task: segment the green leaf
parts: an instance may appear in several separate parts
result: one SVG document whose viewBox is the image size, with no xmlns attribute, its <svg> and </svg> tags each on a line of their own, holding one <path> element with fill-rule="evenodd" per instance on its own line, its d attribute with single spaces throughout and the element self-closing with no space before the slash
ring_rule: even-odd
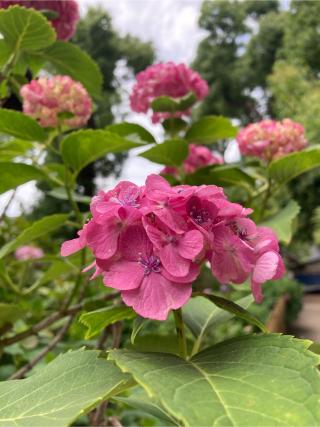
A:
<svg viewBox="0 0 320 427">
<path fill-rule="evenodd" d="M 203 295 L 208 299 L 220 308 L 227 311 L 232 314 L 259 328 L 262 332 L 267 332 L 266 326 L 257 318 L 242 307 L 234 302 L 230 300 L 214 295 Z"/>
<path fill-rule="evenodd" d="M 190 299 L 188 303 L 183 308 L 183 320 L 195 337 L 196 341 L 194 346 L 193 353 L 194 355 L 201 348 L 202 342 L 207 332 L 234 317 L 234 314 L 226 311 L 222 309 L 206 298 L 199 296 Z M 237 305 L 245 309 L 249 307 L 253 301 L 252 293 L 236 301 Z"/>
<path fill-rule="evenodd" d="M 102 88 L 103 78 L 98 66 L 87 53 L 86 53 L 79 47 L 74 44 L 61 41 L 57 41 L 47 49 L 39 54 L 39 55 L 53 65 L 57 72 L 61 74 L 65 74 L 70 76 L 75 80 L 81 82 L 92 96 L 96 97 L 100 96 Z"/>
<path fill-rule="evenodd" d="M 13 324 L 16 320 L 20 319 L 25 316 L 25 312 L 18 304 L 0 303 L 0 327 L 4 326 L 6 324 Z"/>
<path fill-rule="evenodd" d="M 310 148 L 311 149 L 304 150 L 300 152 L 296 152 L 280 158 L 272 162 L 269 166 L 269 173 L 270 177 L 276 181 L 281 185 L 285 184 L 294 178 L 312 169 L 320 167 L 320 145 L 318 145 Z"/>
<path fill-rule="evenodd" d="M 12 53 L 10 46 L 9 47 L 3 39 L 1 40 L 0 41 L 0 69 L 7 63 Z"/>
<path fill-rule="evenodd" d="M 188 123 L 184 120 L 178 117 L 173 117 L 165 120 L 161 123 L 164 129 L 172 135 L 172 134 L 176 134 L 181 131 L 185 129 L 188 125 Z"/>
<path fill-rule="evenodd" d="M 17 187 L 23 184 L 32 180 L 40 180 L 47 179 L 46 175 L 39 169 L 33 166 L 21 163 L 4 162 L 0 162 L 0 194 Z"/>
<path fill-rule="evenodd" d="M 1 161 L 5 161 L 10 160 L 18 156 L 21 156 L 26 153 L 26 151 L 32 149 L 33 145 L 30 141 L 16 140 L 11 140 L 13 141 L 8 141 L 0 142 L 0 157 Z"/>
<path fill-rule="evenodd" d="M 203 184 L 210 185 L 212 184 L 225 187 L 232 186 L 239 186 L 243 187 L 247 189 L 253 188 L 255 184 L 255 179 L 250 175 L 241 169 L 235 166 L 227 165 L 216 165 L 202 168 L 192 174 L 187 176 L 187 182 L 192 185 L 199 185 Z"/>
<path fill-rule="evenodd" d="M 72 169 L 75 175 L 79 173 L 81 169 L 99 158 L 104 156 L 109 153 L 114 153 L 126 151 L 132 148 L 141 147 L 141 144 L 130 141 L 108 131 L 100 130 L 81 130 L 68 135 L 62 142 L 61 151 L 64 163 Z"/>
<path fill-rule="evenodd" d="M 105 128 L 105 130 L 118 135 L 127 139 L 134 142 L 153 143 L 155 142 L 155 139 L 151 133 L 141 126 L 137 124 L 133 123 L 125 122 L 120 123 L 112 124 Z"/>
<path fill-rule="evenodd" d="M 30 226 L 24 229 L 22 233 L 15 239 L 9 242 L 3 246 L 0 250 L 0 259 L 7 255 L 13 251 L 18 247 L 25 244 L 29 243 L 34 240 L 44 235 L 47 235 L 51 232 L 59 228 L 64 225 L 68 217 L 68 214 L 56 214 L 47 216 L 35 222 Z"/>
<path fill-rule="evenodd" d="M 187 361 L 171 354 L 144 353 L 122 350 L 111 350 L 110 355 L 123 372 L 130 372 L 134 378 L 146 391 L 151 398 L 156 396 L 168 413 L 182 426 L 280 426 L 285 425 L 294 427 L 319 425 L 320 421 L 319 397 L 320 393 L 320 374 L 316 367 L 320 360 L 318 356 L 306 349 L 311 342 L 295 339 L 289 336 L 271 334 L 244 336 L 223 342 L 204 351 Z"/>
<path fill-rule="evenodd" d="M 185 140 L 179 139 L 174 139 L 168 140 L 160 144 L 154 145 L 153 147 L 142 153 L 139 155 L 156 163 L 159 163 L 168 166 L 180 166 L 185 159 L 188 155 L 188 144 Z"/>
<path fill-rule="evenodd" d="M 142 334 L 136 337 L 133 347 L 134 350 L 146 352 L 151 352 L 179 354 L 179 344 L 175 333 L 162 335 L 158 333 L 145 333 L 147 334 Z M 187 347 L 191 352 L 192 346 L 192 341 L 187 338 Z"/>
<path fill-rule="evenodd" d="M 174 98 L 166 96 L 161 96 L 153 100 L 151 104 L 151 107 L 154 112 L 168 112 L 172 113 L 186 110 L 192 107 L 197 101 L 196 95 L 191 91 L 190 93 L 183 97 L 179 98 Z"/>
<path fill-rule="evenodd" d="M 55 260 L 50 266 L 47 271 L 43 274 L 39 280 L 39 283 L 41 283 L 41 285 L 61 277 L 64 275 L 68 274 L 73 271 L 78 271 L 78 269 L 71 263 L 66 260 Z"/>
<path fill-rule="evenodd" d="M 126 404 L 136 409 L 140 410 L 153 417 L 161 421 L 161 426 L 168 426 L 177 425 L 174 419 L 173 419 L 166 413 L 164 408 L 162 408 L 161 404 L 154 399 L 150 399 L 148 395 L 144 391 L 141 387 L 138 392 L 134 393 L 133 396 L 128 397 L 124 397 L 116 396 L 112 398 L 112 400 Z"/>
<path fill-rule="evenodd" d="M 150 321 L 150 319 L 148 319 L 141 317 L 137 315 L 133 323 L 133 326 L 130 340 L 132 345 L 134 345 L 135 341 L 136 338 L 139 333 Z"/>
<path fill-rule="evenodd" d="M 293 230 L 293 223 L 300 211 L 300 207 L 296 201 L 291 200 L 285 208 L 281 210 L 276 214 L 264 221 L 261 225 L 269 227 L 273 229 L 277 235 L 278 239 L 285 244 L 289 244 L 292 238 Z"/>
<path fill-rule="evenodd" d="M 78 416 L 86 413 L 104 400 L 118 393 L 127 387 L 128 377 L 120 372 L 118 368 L 103 358 L 99 358 L 99 351 L 86 351 L 82 350 L 72 351 L 59 356 L 55 360 L 26 379 L 2 382 L 0 384 L 0 426 L 33 427 L 39 426 L 44 427 L 64 427 L 73 423 Z"/>
<path fill-rule="evenodd" d="M 201 118 L 197 121 L 193 123 L 189 129 L 186 134 L 187 139 L 193 142 L 204 144 L 210 144 L 221 140 L 235 137 L 237 133 L 237 127 L 233 126 L 231 122 L 228 118 L 221 116 L 206 116 Z"/>
<path fill-rule="evenodd" d="M 68 194 L 67 193 L 65 189 L 61 187 L 59 187 L 52 190 L 47 193 L 50 196 L 59 200 L 69 200 Z M 73 199 L 77 202 L 81 203 L 90 204 L 91 200 L 91 197 L 82 195 L 77 193 L 72 193 Z"/>
<path fill-rule="evenodd" d="M 36 121 L 20 112 L 6 109 L 0 109 L 0 133 L 1 133 L 15 137 L 25 140 L 32 141 L 45 141 L 46 135 L 44 131 Z"/>
<path fill-rule="evenodd" d="M 125 319 L 131 319 L 136 316 L 135 312 L 129 307 L 123 305 L 117 306 L 107 307 L 93 311 L 81 314 L 79 321 L 85 325 L 88 329 L 85 336 L 85 339 L 89 339 L 95 336 L 100 333 L 103 329 L 109 325 Z"/>
<path fill-rule="evenodd" d="M 14 52 L 18 52 L 22 50 L 30 51 L 34 51 L 45 48 L 54 42 L 56 38 L 56 34 L 52 26 L 42 14 L 34 9 L 16 6 L 5 9 L 0 9 L 0 32 L 3 36 L 5 41 L 11 48 Z"/>
</svg>

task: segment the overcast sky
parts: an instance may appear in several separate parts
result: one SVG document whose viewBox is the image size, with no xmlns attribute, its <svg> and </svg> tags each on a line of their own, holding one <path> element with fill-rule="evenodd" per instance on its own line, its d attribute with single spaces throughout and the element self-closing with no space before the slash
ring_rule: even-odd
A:
<svg viewBox="0 0 320 427">
<path fill-rule="evenodd" d="M 114 27 L 123 35 L 129 33 L 138 37 L 145 41 L 151 41 L 155 48 L 158 61 L 191 62 L 194 57 L 198 43 L 204 36 L 204 32 L 198 28 L 197 24 L 202 0 L 77 0 L 80 5 L 81 14 L 84 14 L 88 7 L 99 5 L 104 8 L 111 14 Z M 124 164 L 122 179 L 130 179 L 138 184 L 142 184 L 149 173 L 158 172 L 162 168 L 140 157 L 131 156 Z M 38 196 L 33 183 L 29 183 L 20 187 L 8 213 L 13 216 L 19 214 L 20 206 L 29 207 Z M 130 121 L 142 124 L 147 127 L 157 135 L 159 135 L 159 129 L 153 127 L 143 115 L 133 114 L 129 117 Z M 10 197 L 11 191 L 0 197 L 0 213 Z M 98 182 L 103 187 L 111 184 L 110 180 Z"/>
</svg>

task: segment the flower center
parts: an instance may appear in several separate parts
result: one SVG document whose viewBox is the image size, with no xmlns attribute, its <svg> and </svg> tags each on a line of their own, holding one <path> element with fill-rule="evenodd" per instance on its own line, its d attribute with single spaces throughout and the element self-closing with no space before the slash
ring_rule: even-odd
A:
<svg viewBox="0 0 320 427">
<path fill-rule="evenodd" d="M 192 206 L 189 212 L 189 216 L 198 224 L 201 225 L 204 223 L 208 222 L 211 218 L 209 211 L 203 208 L 197 208 L 196 206 Z"/>
<path fill-rule="evenodd" d="M 152 272 L 156 273 L 160 273 L 161 269 L 161 264 L 160 259 L 153 255 L 144 258 L 140 255 L 139 261 L 138 261 L 140 265 L 144 270 L 144 275 L 146 276 L 152 273 Z"/>
<path fill-rule="evenodd" d="M 246 229 L 245 228 L 241 228 L 235 221 L 231 221 L 229 224 L 229 226 L 233 233 L 237 235 L 240 238 L 244 240 L 246 240 L 248 236 L 248 233 Z"/>
</svg>

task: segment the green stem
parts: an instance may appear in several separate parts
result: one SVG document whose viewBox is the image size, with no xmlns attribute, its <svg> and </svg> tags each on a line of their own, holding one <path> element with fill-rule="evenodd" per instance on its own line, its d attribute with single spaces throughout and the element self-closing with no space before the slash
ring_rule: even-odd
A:
<svg viewBox="0 0 320 427">
<path fill-rule="evenodd" d="M 263 197 L 259 218 L 259 222 L 260 222 L 264 219 L 265 215 L 265 211 L 266 211 L 269 199 L 271 195 L 271 189 L 272 187 L 270 178 L 268 178 L 268 183 L 264 198 Z"/>
<path fill-rule="evenodd" d="M 175 322 L 177 335 L 179 346 L 179 351 L 180 355 L 183 359 L 187 359 L 188 356 L 187 351 L 186 338 L 185 333 L 184 324 L 182 316 L 182 312 L 181 309 L 173 310 Z"/>
</svg>

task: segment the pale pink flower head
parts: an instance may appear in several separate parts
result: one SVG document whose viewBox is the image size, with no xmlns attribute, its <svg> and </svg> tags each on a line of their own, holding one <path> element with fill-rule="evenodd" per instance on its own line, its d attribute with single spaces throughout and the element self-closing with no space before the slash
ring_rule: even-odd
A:
<svg viewBox="0 0 320 427">
<path fill-rule="evenodd" d="M 199 169 L 208 166 L 218 164 L 223 164 L 223 159 L 220 155 L 212 153 L 212 152 L 208 147 L 200 145 L 193 144 L 189 144 L 189 153 L 187 158 L 183 162 L 182 166 L 183 170 L 186 175 L 191 174 L 195 172 Z M 179 179 L 179 173 L 178 169 L 174 167 L 166 166 L 161 172 L 160 174 L 171 175 Z"/>
<path fill-rule="evenodd" d="M 20 247 L 16 249 L 15 254 L 15 258 L 19 260 L 25 260 L 38 259 L 43 257 L 44 253 L 42 249 L 38 247 L 25 245 Z"/>
<path fill-rule="evenodd" d="M 143 71 L 137 74 L 136 79 L 136 83 L 133 88 L 130 98 L 131 109 L 136 112 L 147 113 L 153 100 L 161 96 L 166 96 L 174 98 L 180 98 L 190 93 L 194 93 L 198 100 L 201 100 L 208 95 L 208 85 L 206 81 L 202 79 L 199 74 L 184 64 L 176 64 L 172 62 L 168 62 L 151 65 Z M 156 123 L 164 119 L 171 117 L 178 117 L 190 115 L 190 110 L 178 112 L 173 114 L 165 113 L 154 113 L 152 117 L 153 122 Z"/>
<path fill-rule="evenodd" d="M 92 101 L 86 90 L 81 83 L 73 80 L 68 76 L 55 76 L 50 78 L 42 77 L 22 86 L 20 93 L 23 99 L 23 110 L 25 114 L 39 121 L 40 125 L 44 127 L 56 127 L 60 124 L 72 128 L 80 127 L 85 125 L 92 114 Z M 64 118 L 62 113 L 70 113 L 73 116 Z"/>
<path fill-rule="evenodd" d="M 85 247 L 89 248 L 95 257 L 94 261 L 85 271 L 94 267 L 95 271 L 91 279 L 101 275 L 106 286 L 118 289 L 125 304 L 132 307 L 140 316 L 163 321 L 167 316 L 170 310 L 179 308 L 185 304 L 191 296 L 192 284 L 198 275 L 202 264 L 209 260 L 212 272 L 221 284 L 235 283 L 240 284 L 247 280 L 251 281 L 252 291 L 256 300 L 262 301 L 262 285 L 265 281 L 281 277 L 285 272 L 276 236 L 269 228 L 256 226 L 248 216 L 252 211 L 229 201 L 221 188 L 213 185 L 192 186 L 184 185 L 172 187 L 164 178 L 158 175 L 150 175 L 142 188 L 126 180 L 107 192 L 101 192 L 92 200 L 91 207 L 92 218 L 78 233 L 78 238 L 62 243 L 61 256 L 67 256 Z"/>
<path fill-rule="evenodd" d="M 266 120 L 256 123 L 250 124 L 238 132 L 237 139 L 241 154 L 245 155 L 258 157 L 268 162 L 287 154 L 304 149 L 308 143 L 304 134 L 304 129 L 302 125 L 289 119 L 285 119 L 281 121 Z"/>
<path fill-rule="evenodd" d="M 80 18 L 78 4 L 76 0 L 0 0 L 0 8 L 7 8 L 13 5 L 19 5 L 28 8 L 33 8 L 42 11 L 50 11 L 55 12 L 59 15 L 49 20 L 57 34 L 58 39 L 67 41 L 74 35 L 78 22 Z"/>
</svg>

